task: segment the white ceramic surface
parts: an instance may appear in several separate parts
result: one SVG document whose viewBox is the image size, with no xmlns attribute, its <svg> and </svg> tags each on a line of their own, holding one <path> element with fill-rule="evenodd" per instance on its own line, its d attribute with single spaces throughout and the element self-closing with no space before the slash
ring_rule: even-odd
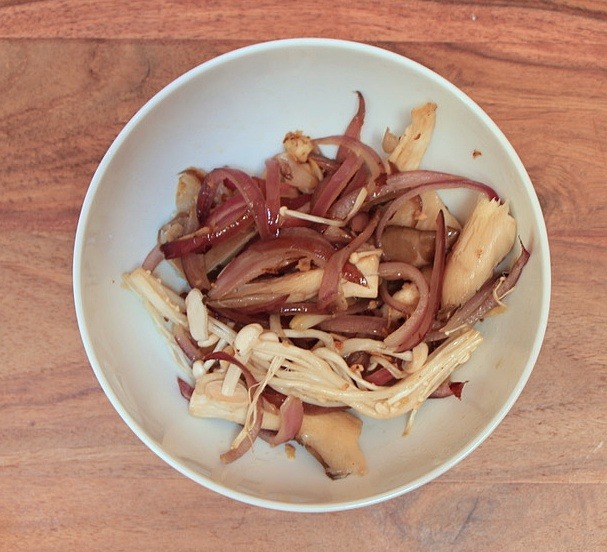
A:
<svg viewBox="0 0 607 552">
<path fill-rule="evenodd" d="M 549 250 L 542 214 L 530 180 L 516 153 L 498 128 L 474 102 L 446 80 L 407 58 L 367 45 L 326 39 L 298 39 L 257 44 L 213 59 L 183 75 L 152 98 L 125 127 L 102 160 L 85 199 L 76 236 L 74 260 L 74 294 L 79 327 L 93 370 L 113 406 L 138 437 L 166 462 L 201 485 L 241 501 L 270 508 L 307 512 L 340 510 L 372 504 L 408 492 L 444 473 L 478 446 L 497 426 L 522 391 L 539 353 L 547 321 L 550 292 Z M 228 447 L 236 429 L 229 423 L 191 418 L 175 385 L 176 368 L 170 352 L 139 300 L 121 287 L 121 274 L 137 266 L 154 243 L 158 227 L 171 217 L 177 173 L 192 164 L 207 169 L 226 164 L 259 173 L 265 158 L 279 151 L 285 132 L 300 129 L 315 137 L 342 132 L 356 109 L 356 90 L 363 91 L 368 107 L 363 139 L 378 149 L 384 129 L 402 130 L 412 107 L 429 100 L 438 103 L 437 127 L 422 167 L 457 173 L 487 182 L 511 202 L 521 239 L 533 252 L 515 293 L 509 299 L 509 312 L 480 325 L 486 341 L 457 376 L 468 381 L 462 401 L 452 399 L 430 401 L 418 413 L 411 436 L 402 438 L 403 418 L 387 422 L 365 420 L 361 443 L 368 459 L 369 475 L 331 482 L 308 453 L 297 447 L 296 460 L 289 460 L 282 447 L 274 449 L 258 441 L 253 452 L 230 466 L 221 465 L 218 454 Z M 471 198 L 461 191 L 445 197 L 460 213 L 470 208 Z"/>
</svg>

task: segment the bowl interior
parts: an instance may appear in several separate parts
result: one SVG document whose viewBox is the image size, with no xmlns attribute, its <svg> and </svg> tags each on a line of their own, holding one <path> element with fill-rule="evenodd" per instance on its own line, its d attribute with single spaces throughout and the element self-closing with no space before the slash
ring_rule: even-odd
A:
<svg viewBox="0 0 607 552">
<path fill-rule="evenodd" d="M 365 505 L 406 492 L 441 474 L 475 448 L 499 423 L 523 388 L 539 352 L 546 324 L 550 289 L 548 242 L 539 204 L 525 170 L 509 143 L 485 113 L 464 94 L 428 69 L 398 55 L 366 45 L 329 40 L 303 39 L 272 42 L 250 47 L 216 58 L 182 76 L 146 104 L 116 139 L 97 170 L 84 203 L 76 239 L 74 273 L 76 310 L 85 348 L 96 375 L 114 407 L 146 445 L 185 475 L 216 491 L 249 503 L 286 510 L 327 511 Z M 457 377 L 468 381 L 462 400 L 429 401 L 418 413 L 410 436 L 402 438 L 404 419 L 381 422 L 366 419 L 361 442 L 369 463 L 369 475 L 331 482 L 307 452 L 297 448 L 295 461 L 287 458 L 283 448 L 257 443 L 253 452 L 232 465 L 223 466 L 218 459 L 235 434 L 235 427 L 227 422 L 193 419 L 175 385 L 176 369 L 170 352 L 139 300 L 121 286 L 121 274 L 138 266 L 154 243 L 159 226 L 172 216 L 177 173 L 190 165 L 208 169 L 226 164 L 259 174 L 266 158 L 280 151 L 285 132 L 299 129 L 315 137 L 342 132 L 356 109 L 356 90 L 363 92 L 368 108 L 362 139 L 377 149 L 386 126 L 397 132 L 404 130 L 411 108 L 427 100 L 438 103 L 436 130 L 422 167 L 456 173 L 487 182 L 511 202 L 520 238 L 533 253 L 505 314 L 480 325 L 486 340 Z M 448 205 L 459 215 L 468 211 L 474 198 L 463 192 L 445 194 Z"/>
</svg>

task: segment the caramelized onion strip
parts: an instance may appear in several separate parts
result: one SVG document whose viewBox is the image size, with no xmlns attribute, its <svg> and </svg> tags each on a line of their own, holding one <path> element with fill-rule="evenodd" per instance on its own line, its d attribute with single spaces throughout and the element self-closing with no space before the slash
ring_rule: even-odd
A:
<svg viewBox="0 0 607 552">
<path fill-rule="evenodd" d="M 432 191 L 436 191 L 441 189 L 462 188 L 468 188 L 486 193 L 489 198 L 498 197 L 492 189 L 486 185 L 465 179 L 420 184 L 411 188 L 407 188 L 395 199 L 393 199 L 384 212 L 376 230 L 375 239 L 377 247 L 381 247 L 381 237 L 386 227 L 396 212 L 408 201 L 423 192 Z M 374 203 L 377 197 L 369 203 L 370 204 Z"/>
<path fill-rule="evenodd" d="M 436 190 L 442 188 L 469 188 L 485 194 L 490 199 L 498 199 L 498 195 L 493 188 L 484 183 L 476 181 L 460 176 L 437 171 L 423 170 L 412 170 L 410 171 L 398 172 L 388 175 L 384 186 L 379 187 L 374 193 L 370 195 L 366 204 L 368 207 L 395 199 L 405 191 L 422 186 L 430 186 L 427 190 L 422 189 L 422 191 Z"/>
<path fill-rule="evenodd" d="M 438 214 L 433 268 L 427 295 L 423 294 L 423 284 L 415 282 L 420 292 L 420 299 L 414 312 L 403 324 L 383 341 L 387 346 L 396 348 L 399 352 L 409 350 L 422 341 L 429 330 L 440 306 L 440 301 L 445 262 L 445 226 L 443 210 Z"/>
<path fill-rule="evenodd" d="M 339 287 L 340 277 L 344 266 L 351 254 L 364 244 L 372 235 L 375 229 L 379 219 L 379 215 L 375 215 L 365 230 L 364 230 L 349 243 L 332 255 L 324 269 L 323 275 L 318 294 L 318 306 L 322 310 L 334 305 L 339 298 Z"/>
<path fill-rule="evenodd" d="M 227 180 L 233 183 L 244 199 L 250 210 L 252 211 L 256 226 L 261 237 L 266 238 L 276 234 L 276 213 L 272 213 L 262 192 L 259 186 L 253 178 L 246 173 L 237 169 L 229 168 L 219 168 L 209 172 L 208 177 L 220 181 Z"/>
<path fill-rule="evenodd" d="M 387 333 L 387 320 L 383 317 L 367 315 L 353 314 L 341 314 L 318 323 L 317 327 L 323 330 L 340 334 L 351 335 L 364 335 L 383 338 Z"/>
<path fill-rule="evenodd" d="M 413 312 L 402 325 L 388 336 L 384 341 L 385 345 L 391 348 L 398 348 L 401 343 L 410 341 L 412 337 L 419 328 L 426 313 L 430 307 L 429 296 L 429 288 L 425 278 L 419 269 L 411 265 L 400 262 L 387 262 L 379 264 L 379 276 L 385 280 L 405 280 L 410 281 L 417 287 L 419 294 L 419 299 L 416 307 Z M 394 306 L 398 307 L 397 303 Z"/>
<path fill-rule="evenodd" d="M 366 105 L 364 97 L 360 91 L 356 91 L 358 102 L 358 107 L 355 114 L 345 130 L 344 135 L 360 140 L 361 132 L 366 113 Z M 345 146 L 341 145 L 338 149 L 336 155 L 336 160 L 344 162 L 348 152 Z"/>
<path fill-rule="evenodd" d="M 162 244 L 160 248 L 166 259 L 178 258 L 191 253 L 205 253 L 214 245 L 222 242 L 244 231 L 253 225 L 252 215 L 247 211 L 240 216 L 229 221 L 225 226 L 212 230 L 207 227 L 202 228 L 193 233 L 178 239 Z"/>
<path fill-rule="evenodd" d="M 359 169 L 362 163 L 362 159 L 355 155 L 349 154 L 339 168 L 330 176 L 324 179 L 317 187 L 314 194 L 311 212 L 312 215 L 323 216 L 325 215 Z"/>
<path fill-rule="evenodd" d="M 216 300 L 236 290 L 244 284 L 263 274 L 277 271 L 293 262 L 303 258 L 308 258 L 313 261 L 319 266 L 324 266 L 335 250 L 330 243 L 318 233 L 311 229 L 305 228 L 293 229 L 284 229 L 279 237 L 255 242 L 231 261 L 220 274 L 207 296 L 211 299 Z"/>
<path fill-rule="evenodd" d="M 369 171 L 369 179 L 370 183 L 375 184 L 380 175 L 385 174 L 385 166 L 383 161 L 379 154 L 372 148 L 358 139 L 350 136 L 342 135 L 332 135 L 313 140 L 316 145 L 333 145 L 347 149 L 354 153 L 358 156 L 362 158 Z"/>
<path fill-rule="evenodd" d="M 267 440 L 272 446 L 276 446 L 294 439 L 300 431 L 303 420 L 304 412 L 303 402 L 298 398 L 289 394 L 280 406 L 280 424 L 278 432 Z"/>
</svg>

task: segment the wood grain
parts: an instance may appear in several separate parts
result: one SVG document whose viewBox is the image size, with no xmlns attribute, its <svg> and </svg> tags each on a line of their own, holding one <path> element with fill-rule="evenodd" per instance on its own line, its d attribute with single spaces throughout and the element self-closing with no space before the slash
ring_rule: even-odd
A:
<svg viewBox="0 0 607 552">
<path fill-rule="evenodd" d="M 315 3 L 191 1 L 128 2 L 42 0 L 38 2 L 0 1 L 0 305 L 0 346 L 4 354 L 0 367 L 0 550 L 307 550 L 607 550 L 607 357 L 604 301 L 607 291 L 607 5 L 604 1 L 372 2 L 333 2 L 330 16 Z M 96 382 L 81 345 L 74 315 L 71 274 L 73 240 L 80 208 L 95 167 L 123 125 L 155 93 L 180 74 L 209 58 L 253 42 L 281 37 L 309 35 L 364 40 L 413 58 L 454 82 L 483 107 L 508 136 L 530 173 L 545 215 L 551 247 L 553 288 L 551 314 L 545 343 L 530 381 L 510 414 L 487 441 L 467 459 L 434 482 L 403 497 L 364 510 L 322 515 L 296 515 L 250 507 L 216 495 L 182 477 L 149 452 L 119 419 Z"/>
<path fill-rule="evenodd" d="M 601 1 L 554 2 L 535 0 L 527 2 L 494 0 L 490 2 L 460 1 L 401 1 L 355 0 L 348 2 L 337 1 L 324 9 L 311 0 L 278 3 L 273 0 L 262 0 L 252 3 L 245 0 L 200 2 L 193 0 L 158 0 L 152 3 L 138 0 L 118 5 L 112 1 L 72 0 L 47 0 L 36 2 L 9 2 L 0 13 L 0 37 L 71 38 L 172 39 L 182 37 L 207 40 L 261 40 L 302 36 L 335 37 L 364 41 L 377 40 L 393 40 L 409 42 L 491 42 L 505 39 L 510 43 L 554 39 L 556 33 L 561 43 L 603 42 L 607 34 L 607 6 Z"/>
</svg>

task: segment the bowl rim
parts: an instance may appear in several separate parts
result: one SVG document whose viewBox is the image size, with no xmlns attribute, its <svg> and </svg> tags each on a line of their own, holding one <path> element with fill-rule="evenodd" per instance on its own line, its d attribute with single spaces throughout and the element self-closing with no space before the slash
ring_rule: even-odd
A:
<svg viewBox="0 0 607 552">
<path fill-rule="evenodd" d="M 269 40 L 240 47 L 207 60 L 183 73 L 161 89 L 142 105 L 116 136 L 97 167 L 89 185 L 81 208 L 75 235 L 72 269 L 73 283 L 73 296 L 78 328 L 89 363 L 105 395 L 124 422 L 146 446 L 166 463 L 190 479 L 219 494 L 250 505 L 281 511 L 312 513 L 342 511 L 369 506 L 406 494 L 428 483 L 445 473 L 479 447 L 492 433 L 505 417 L 521 394 L 537 361 L 544 340 L 549 315 L 551 291 L 551 265 L 547 231 L 537 195 L 525 167 L 504 133 L 482 108 L 459 88 L 433 70 L 410 58 L 385 48 L 362 42 L 333 38 L 305 37 Z M 122 405 L 105 375 L 94 348 L 83 302 L 86 287 L 83 281 L 83 264 L 85 239 L 91 209 L 107 168 L 115 153 L 144 116 L 193 77 L 208 71 L 231 60 L 284 48 L 331 48 L 372 55 L 406 65 L 433 80 L 471 108 L 497 138 L 506 151 L 529 194 L 532 209 L 538 218 L 538 241 L 543 253 L 541 261 L 541 304 L 546 306 L 542 310 L 533 346 L 524 369 L 513 391 L 499 410 L 467 445 L 445 462 L 409 483 L 385 492 L 372 495 L 362 499 L 333 502 L 292 503 L 287 501 L 261 498 L 233 489 L 202 475 L 168 454 L 154 441 Z"/>
</svg>

